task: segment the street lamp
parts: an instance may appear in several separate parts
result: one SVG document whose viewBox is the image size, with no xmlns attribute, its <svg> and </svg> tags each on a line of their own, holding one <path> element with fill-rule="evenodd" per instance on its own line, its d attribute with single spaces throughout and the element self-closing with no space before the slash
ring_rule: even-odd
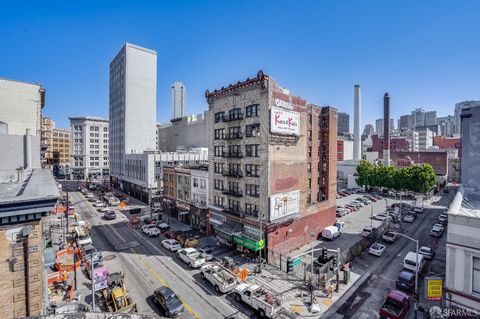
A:
<svg viewBox="0 0 480 319">
<path fill-rule="evenodd" d="M 259 239 L 258 241 L 263 240 L 263 224 L 264 214 L 260 212 L 258 212 L 258 218 L 260 222 L 260 226 Z M 262 249 L 263 248 L 259 247 L 259 260 L 258 273 L 261 274 L 262 268 Z"/>
<path fill-rule="evenodd" d="M 414 239 L 406 235 L 401 233 L 397 233 L 397 234 L 410 240 L 416 243 L 416 259 L 415 278 L 415 318 L 417 317 L 418 299 L 418 276 L 419 266 L 418 262 L 419 248 L 419 241 L 418 239 Z"/>
</svg>

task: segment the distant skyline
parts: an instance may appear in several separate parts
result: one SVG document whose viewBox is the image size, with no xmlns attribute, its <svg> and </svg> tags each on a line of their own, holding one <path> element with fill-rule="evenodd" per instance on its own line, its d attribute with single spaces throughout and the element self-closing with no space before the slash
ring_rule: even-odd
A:
<svg viewBox="0 0 480 319">
<path fill-rule="evenodd" d="M 480 100 L 480 51 L 478 17 L 480 1 L 364 1 L 251 1 L 231 2 L 215 1 L 139 1 L 123 2 L 91 1 L 5 2 L 0 13 L 0 35 L 2 42 L 0 53 L 0 77 L 15 80 L 41 83 L 47 91 L 44 115 L 54 119 L 58 127 L 68 127 L 68 117 L 89 115 L 108 118 L 108 65 L 125 41 L 157 51 L 157 122 L 167 122 L 171 115 L 171 84 L 181 81 L 188 90 L 187 115 L 203 112 L 207 107 L 204 95 L 206 89 L 212 90 L 254 76 L 261 69 L 295 94 L 316 104 L 333 106 L 353 117 L 353 86 L 358 83 L 362 88 L 362 128 L 382 117 L 383 93 L 390 92 L 392 113 L 395 120 L 419 107 L 437 111 L 438 117 L 453 114 L 455 103 L 466 100 Z"/>
</svg>

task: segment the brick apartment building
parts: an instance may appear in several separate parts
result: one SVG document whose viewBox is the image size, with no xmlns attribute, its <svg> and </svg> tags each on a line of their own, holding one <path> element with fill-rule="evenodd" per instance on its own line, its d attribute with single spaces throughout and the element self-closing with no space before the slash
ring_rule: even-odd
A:
<svg viewBox="0 0 480 319">
<path fill-rule="evenodd" d="M 265 247 L 269 262 L 309 242 L 327 226 L 335 223 L 337 135 L 337 111 L 329 107 L 319 107 L 291 94 L 260 70 L 256 77 L 230 85 L 206 94 L 209 107 L 208 114 L 210 126 L 208 130 L 209 148 L 209 231 L 214 233 L 223 244 L 229 244 L 238 249 L 257 252 Z"/>
</svg>

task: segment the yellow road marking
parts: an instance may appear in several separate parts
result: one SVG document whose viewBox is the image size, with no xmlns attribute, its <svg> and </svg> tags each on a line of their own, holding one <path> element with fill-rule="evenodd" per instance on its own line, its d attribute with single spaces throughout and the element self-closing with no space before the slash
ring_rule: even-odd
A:
<svg viewBox="0 0 480 319">
<path fill-rule="evenodd" d="M 169 286 L 158 274 L 143 257 L 143 256 L 139 255 L 134 249 L 135 248 L 129 248 L 130 252 L 137 255 L 144 266 L 163 286 L 169 287 Z M 179 297 L 180 300 L 184 306 L 187 311 L 191 313 L 196 319 L 200 318 L 193 310 L 183 299 Z M 121 240 L 125 241 L 125 240 L 114 228 L 114 227 L 109 224 L 105 225 L 110 228 Z"/>
</svg>

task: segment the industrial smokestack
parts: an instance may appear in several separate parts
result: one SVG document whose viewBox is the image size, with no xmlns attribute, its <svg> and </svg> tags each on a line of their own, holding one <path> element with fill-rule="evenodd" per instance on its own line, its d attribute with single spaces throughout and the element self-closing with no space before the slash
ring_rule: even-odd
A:
<svg viewBox="0 0 480 319">
<path fill-rule="evenodd" d="M 361 138 L 360 127 L 361 99 L 360 86 L 355 84 L 354 89 L 354 128 L 353 132 L 354 134 L 353 153 L 353 159 L 358 162 L 361 158 Z"/>
<path fill-rule="evenodd" d="M 384 165 L 388 167 L 390 164 L 390 136 L 391 132 L 390 123 L 390 98 L 388 93 L 385 93 L 384 98 L 384 124 L 383 145 L 383 151 Z"/>
</svg>

